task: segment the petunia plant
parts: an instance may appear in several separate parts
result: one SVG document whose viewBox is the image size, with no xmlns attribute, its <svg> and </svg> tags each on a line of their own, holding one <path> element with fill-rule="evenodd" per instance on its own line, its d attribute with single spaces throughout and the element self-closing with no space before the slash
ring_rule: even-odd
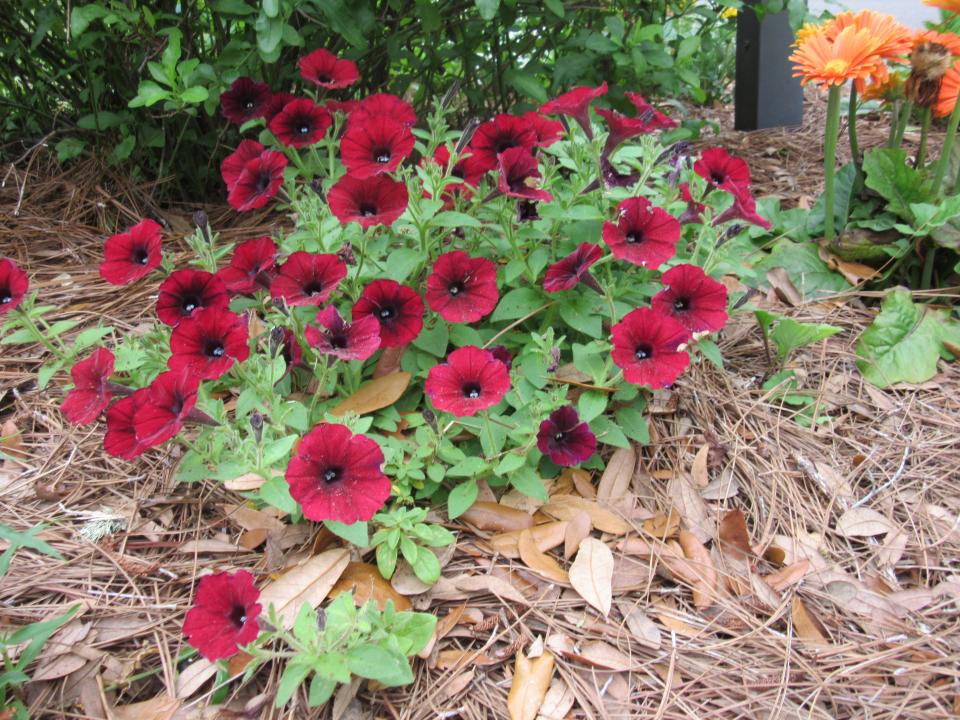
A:
<svg viewBox="0 0 960 720">
<path fill-rule="evenodd" d="M 272 506 L 290 523 L 322 523 L 361 554 L 372 553 L 386 578 L 404 561 L 423 582 L 437 581 L 442 569 L 436 550 L 457 539 L 443 524 L 470 508 L 484 484 L 497 494 L 516 491 L 544 503 L 552 480 L 566 467 L 602 468 L 609 449 L 648 441 L 644 412 L 652 391 L 676 385 L 692 362 L 723 362 L 711 335 L 725 327 L 731 302 L 721 276 L 751 273 L 749 225 L 770 227 L 755 207 L 747 164 L 717 148 L 693 155 L 686 144 L 668 142 L 676 121 L 633 92 L 625 94 L 634 114 L 601 108 L 608 86 L 576 88 L 523 115 L 502 114 L 459 130 L 449 127 L 443 100 L 423 120 L 400 98 L 384 94 L 349 97 L 358 68 L 321 48 L 300 60 L 303 85 L 295 96 L 242 77 L 222 98 L 224 115 L 245 135 L 220 165 L 227 201 L 239 213 L 274 204 L 294 221 L 274 234 L 225 245 L 200 216 L 185 257 L 164 253 L 160 227 L 148 220 L 107 239 L 101 274 L 110 283 L 151 282 L 158 288 L 155 325 L 96 350 L 72 366 L 73 387 L 64 399 L 64 414 L 73 422 L 89 424 L 105 413 L 104 449 L 128 461 L 168 442 L 182 446 L 177 479 L 224 481 L 254 507 Z M 312 673 L 310 698 L 326 698 L 344 673 L 324 674 L 329 652 L 376 659 L 374 651 L 356 650 L 369 640 L 396 659 L 416 652 L 427 640 L 397 640 L 406 621 L 387 609 L 379 621 L 364 607 L 356 617 L 364 636 L 335 634 L 329 607 L 326 629 L 317 631 L 315 609 L 306 606 L 292 631 L 268 619 L 269 635 L 294 649 L 281 683 L 281 701 Z M 273 656 L 260 644 L 252 577 L 204 577 L 184 629 L 191 643 L 213 660 L 245 647 L 259 661 Z M 0 288 L 10 314 L 26 293 L 26 278 L 8 260 Z M 384 683 L 408 681 L 408 672 L 386 678 L 368 674 Z"/>
</svg>

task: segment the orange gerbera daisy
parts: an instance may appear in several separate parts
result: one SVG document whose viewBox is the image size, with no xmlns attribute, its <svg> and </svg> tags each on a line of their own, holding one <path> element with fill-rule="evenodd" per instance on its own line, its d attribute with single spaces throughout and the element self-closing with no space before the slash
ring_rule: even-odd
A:
<svg viewBox="0 0 960 720">
<path fill-rule="evenodd" d="M 927 43 L 939 44 L 947 48 L 951 55 L 956 56 L 960 56 L 960 36 L 952 33 L 942 33 L 931 30 L 919 31 L 914 35 L 913 42 L 914 49 L 920 45 Z"/>
<path fill-rule="evenodd" d="M 824 32 L 829 40 L 835 41 L 842 31 L 850 27 L 860 30 L 865 29 L 869 31 L 872 38 L 878 42 L 877 54 L 886 59 L 898 62 L 906 62 L 902 57 L 912 50 L 914 43 L 914 32 L 900 23 L 891 15 L 879 13 L 869 10 L 864 10 L 857 13 L 850 11 L 842 12 L 824 26 Z"/>
<path fill-rule="evenodd" d="M 924 0 L 924 3 L 929 6 L 936 7 L 956 13 L 960 13 L 960 0 Z"/>
<path fill-rule="evenodd" d="M 902 95 L 904 80 L 902 75 L 895 73 L 890 73 L 885 81 L 879 82 L 874 79 L 865 88 L 861 95 L 861 100 L 865 102 L 872 100 L 888 101 L 893 100 Z"/>
<path fill-rule="evenodd" d="M 806 23 L 796 31 L 793 47 L 798 47 L 809 37 L 817 32 L 821 32 L 822 28 L 820 25 L 808 22 Z"/>
<path fill-rule="evenodd" d="M 872 77 L 885 79 L 887 74 L 878 50 L 880 42 L 871 36 L 871 31 L 866 28 L 859 29 L 852 26 L 842 29 L 832 43 L 822 30 L 808 36 L 790 57 L 794 63 L 795 77 L 801 77 L 803 86 L 811 81 L 825 86 L 842 85 L 849 80 L 854 80 L 860 86 L 865 86 L 866 80 Z"/>
<path fill-rule="evenodd" d="M 940 117 L 950 116 L 957 102 L 960 91 L 960 60 L 954 62 L 943 77 L 938 98 L 937 103 L 934 107 L 934 114 Z"/>
</svg>

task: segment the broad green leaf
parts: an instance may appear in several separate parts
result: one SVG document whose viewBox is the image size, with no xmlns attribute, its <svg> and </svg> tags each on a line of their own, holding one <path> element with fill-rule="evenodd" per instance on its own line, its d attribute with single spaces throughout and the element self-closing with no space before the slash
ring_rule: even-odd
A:
<svg viewBox="0 0 960 720">
<path fill-rule="evenodd" d="M 145 80 L 140 83 L 137 96 L 128 103 L 128 107 L 150 107 L 155 104 L 170 97 L 170 92 L 153 81 Z"/>
<path fill-rule="evenodd" d="M 257 10 L 241 0 L 213 0 L 210 4 L 211 9 L 219 13 L 238 15 L 244 16 L 255 13 Z"/>
<path fill-rule="evenodd" d="M 841 332 L 841 328 L 827 324 L 809 323 L 803 323 L 789 318 L 758 310 L 755 314 L 764 332 L 777 348 L 777 358 L 781 363 L 785 361 L 793 351 L 801 347 L 814 343 Z"/>
<path fill-rule="evenodd" d="M 472 506 L 476 500 L 479 492 L 476 480 L 472 478 L 452 488 L 449 494 L 447 503 L 448 517 L 453 520 Z"/>
<path fill-rule="evenodd" d="M 75 138 L 68 137 L 58 142 L 55 147 L 58 161 L 62 163 L 79 156 L 85 150 L 86 146 L 85 141 Z"/>
<path fill-rule="evenodd" d="M 282 675 L 276 692 L 275 703 L 275 707 L 281 707 L 286 704 L 311 672 L 312 668 L 307 659 L 303 658 L 295 658 L 288 662 Z"/>
<path fill-rule="evenodd" d="M 180 96 L 181 100 L 186 103 L 198 104 L 204 102 L 209 96 L 208 90 L 204 87 L 200 86 L 194 86 L 186 89 Z"/>
<path fill-rule="evenodd" d="M 289 486 L 283 477 L 275 476 L 266 480 L 264 484 L 260 487 L 258 492 L 261 500 L 267 504 L 280 510 L 288 514 L 292 514 L 296 512 L 298 508 L 297 502 L 291 496 L 289 490 Z"/>
<path fill-rule="evenodd" d="M 269 443 L 264 449 L 263 456 L 263 465 L 267 467 L 285 459 L 299 438 L 299 435 L 291 434 Z"/>
<path fill-rule="evenodd" d="M 783 267 L 793 283 L 806 300 L 814 299 L 850 289 L 850 285 L 840 274 L 830 269 L 818 255 L 817 246 L 813 243 L 795 243 L 785 238 L 775 244 L 769 256 L 757 263 L 757 269 L 765 273 L 772 268 Z"/>
<path fill-rule="evenodd" d="M 641 410 L 633 406 L 625 406 L 616 410 L 614 414 L 616 422 L 627 437 L 636 442 L 643 444 L 647 444 L 650 442 L 649 429 Z"/>
<path fill-rule="evenodd" d="M 459 228 L 463 227 L 476 228 L 482 227 L 482 223 L 472 216 L 464 213 L 452 211 L 447 211 L 436 214 L 430 221 L 431 226 L 450 228 Z"/>
<path fill-rule="evenodd" d="M 368 522 L 357 522 L 348 525 L 337 521 L 325 521 L 324 524 L 329 530 L 339 537 L 351 543 L 359 548 L 369 547 Z"/>
<path fill-rule="evenodd" d="M 856 166 L 852 162 L 843 166 L 835 175 L 834 209 L 835 227 L 841 230 L 846 226 L 849 218 L 851 201 L 853 197 L 856 181 Z M 822 235 L 825 215 L 825 195 L 821 194 L 808 214 L 806 221 L 806 230 L 812 235 Z"/>
<path fill-rule="evenodd" d="M 906 152 L 902 149 L 882 148 L 872 148 L 865 153 L 863 164 L 866 185 L 887 200 L 888 209 L 908 222 L 912 222 L 914 218 L 910 205 L 927 201 L 931 198 L 931 190 L 929 181 L 908 163 Z"/>
<path fill-rule="evenodd" d="M 543 103 L 547 101 L 548 95 L 546 90 L 541 82 L 533 75 L 525 71 L 513 69 L 508 69 L 504 75 L 504 79 L 522 95 L 531 98 L 539 103 Z"/>
<path fill-rule="evenodd" d="M 435 554 L 431 551 L 421 547 L 415 562 L 411 563 L 412 568 L 415 574 L 420 581 L 426 584 L 433 584 L 439 579 L 441 571 L 440 563 Z"/>
<path fill-rule="evenodd" d="M 437 622 L 436 616 L 430 613 L 410 612 L 402 612 L 396 614 L 389 629 L 396 639 L 400 650 L 409 657 L 421 651 L 433 637 Z"/>
<path fill-rule="evenodd" d="M 520 287 L 507 292 L 500 300 L 490 319 L 493 322 L 518 319 L 527 316 L 546 304 L 547 300 L 541 292 L 533 288 L 527 287 Z"/>
<path fill-rule="evenodd" d="M 493 19 L 496 15 L 500 4 L 500 0 L 475 0 L 476 6 L 482 18 L 488 21 Z"/>
<path fill-rule="evenodd" d="M 508 479 L 512 487 L 516 489 L 527 496 L 544 502 L 548 499 L 547 492 L 539 475 L 533 468 L 528 465 L 524 465 L 516 471 L 508 475 Z"/>
<path fill-rule="evenodd" d="M 348 667 L 353 674 L 365 678 L 375 680 L 386 686 L 395 686 L 409 683 L 413 681 L 413 674 L 408 660 L 401 654 L 376 645 L 364 645 L 350 649 L 347 654 Z"/>
<path fill-rule="evenodd" d="M 625 448 L 630 447 L 630 442 L 619 426 L 607 416 L 603 415 L 597 418 L 590 424 L 593 431 L 597 438 L 598 442 L 616 447 Z"/>
</svg>

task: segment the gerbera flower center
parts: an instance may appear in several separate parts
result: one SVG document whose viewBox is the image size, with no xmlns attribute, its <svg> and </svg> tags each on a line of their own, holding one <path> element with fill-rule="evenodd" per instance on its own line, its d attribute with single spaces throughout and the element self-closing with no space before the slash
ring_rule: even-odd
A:
<svg viewBox="0 0 960 720">
<path fill-rule="evenodd" d="M 204 354 L 209 357 L 216 358 L 222 358 L 225 354 L 225 349 L 221 340 L 208 340 L 204 350 Z"/>
<path fill-rule="evenodd" d="M 359 214 L 364 217 L 371 217 L 376 215 L 376 207 L 370 204 L 362 203 L 359 207 Z"/>
<path fill-rule="evenodd" d="M 674 300 L 673 307 L 676 311 L 681 312 L 688 310 L 690 305 L 689 299 L 685 298 L 678 298 Z"/>
<path fill-rule="evenodd" d="M 479 384 L 471 382 L 464 384 L 462 390 L 464 397 L 471 399 L 476 399 L 480 397 L 481 391 Z"/>
<path fill-rule="evenodd" d="M 342 476 L 342 468 L 336 467 L 331 467 L 323 470 L 321 474 L 323 481 L 328 484 L 336 482 Z"/>
<path fill-rule="evenodd" d="M 389 320 L 394 318 L 397 314 L 395 308 L 391 306 L 384 306 L 379 309 L 378 313 L 378 317 L 382 320 Z"/>
<path fill-rule="evenodd" d="M 636 230 L 630 232 L 626 234 L 625 238 L 628 243 L 634 244 L 639 243 L 643 241 L 643 234 L 640 230 Z"/>
<path fill-rule="evenodd" d="M 378 148 L 373 151 L 374 160 L 379 164 L 386 164 L 390 162 L 391 158 L 391 153 L 389 148 Z"/>
<path fill-rule="evenodd" d="M 234 605 L 231 610 L 228 617 L 230 621 L 238 630 L 243 628 L 247 621 L 246 608 L 241 605 Z"/>
<path fill-rule="evenodd" d="M 147 264 L 149 257 L 147 250 L 143 247 L 136 247 L 133 252 L 133 260 L 136 264 L 145 265 Z"/>
<path fill-rule="evenodd" d="M 647 345 L 638 345 L 635 350 L 635 356 L 638 360 L 642 360 L 649 359 L 652 355 L 652 350 L 651 346 Z"/>
<path fill-rule="evenodd" d="M 449 285 L 448 289 L 449 295 L 456 296 L 461 293 L 464 289 L 464 283 L 461 281 L 456 281 Z"/>
<path fill-rule="evenodd" d="M 195 296 L 189 295 L 182 298 L 181 306 L 184 312 L 191 313 L 202 304 L 199 298 Z"/>
<path fill-rule="evenodd" d="M 844 75 L 850 67 L 850 63 L 846 60 L 842 58 L 835 58 L 828 61 L 825 65 L 823 69 L 824 74 Z"/>
</svg>

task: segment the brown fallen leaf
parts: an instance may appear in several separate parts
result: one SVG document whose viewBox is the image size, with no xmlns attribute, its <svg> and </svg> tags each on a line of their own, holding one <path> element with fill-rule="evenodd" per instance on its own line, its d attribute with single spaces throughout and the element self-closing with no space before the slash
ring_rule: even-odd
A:
<svg viewBox="0 0 960 720">
<path fill-rule="evenodd" d="M 606 617 L 610 612 L 612 600 L 613 556 L 609 548 L 598 539 L 587 537 L 581 541 L 576 557 L 569 570 L 569 582 L 580 596 Z"/>
<path fill-rule="evenodd" d="M 676 608 L 672 603 L 662 599 L 653 599 L 651 609 L 659 621 L 669 630 L 688 637 L 698 637 L 704 634 L 706 631 L 696 627 L 690 623 L 686 622 L 685 618 L 689 617 Z"/>
<path fill-rule="evenodd" d="M 458 517 L 482 530 L 491 530 L 499 532 L 517 531 L 532 527 L 534 523 L 533 517 L 527 513 L 498 503 L 477 501 L 467 510 Z"/>
<path fill-rule="evenodd" d="M 507 706 L 511 720 L 535 720 L 551 682 L 554 673 L 555 657 L 546 650 L 538 657 L 531 660 L 525 657 L 521 649 L 517 653 L 513 681 L 508 695 Z"/>
<path fill-rule="evenodd" d="M 530 604 L 526 597 L 515 587 L 504 579 L 490 575 L 462 575 L 450 579 L 455 588 L 463 592 L 470 593 L 491 594 L 503 600 L 507 600 L 524 605 Z"/>
<path fill-rule="evenodd" d="M 182 704 L 182 700 L 163 694 L 146 701 L 136 703 L 129 705 L 116 707 L 108 709 L 109 720 L 170 720 Z"/>
<path fill-rule="evenodd" d="M 518 548 L 521 560 L 533 572 L 551 581 L 566 584 L 570 581 L 568 574 L 554 558 L 540 551 L 532 535 L 530 530 L 522 530 L 518 542 Z"/>
<path fill-rule="evenodd" d="M 583 660 L 594 666 L 617 671 L 626 671 L 634 668 L 635 664 L 631 657 L 608 643 L 598 640 L 592 640 L 581 643 L 579 656 Z"/>
<path fill-rule="evenodd" d="M 469 669 L 453 677 L 448 681 L 444 683 L 437 688 L 442 699 L 447 700 L 455 697 L 465 690 L 473 681 L 475 674 L 475 669 Z"/>
<path fill-rule="evenodd" d="M 625 534 L 635 528 L 613 512 L 602 507 L 595 502 L 572 495 L 556 495 L 550 498 L 550 502 L 542 507 L 541 511 L 559 520 L 571 520 L 578 511 L 587 512 L 591 519 L 593 526 L 598 530 L 616 535 Z"/>
<path fill-rule="evenodd" d="M 435 668 L 442 670 L 447 670 L 453 668 L 462 668 L 468 665 L 485 666 L 491 666 L 501 661 L 496 658 L 492 657 L 478 650 L 471 650 L 452 649 L 440 651 L 437 655 Z"/>
<path fill-rule="evenodd" d="M 781 592 L 790 586 L 800 582 L 804 577 L 813 571 L 813 567 L 809 561 L 804 559 L 780 569 L 763 577 L 763 579 L 774 591 Z"/>
<path fill-rule="evenodd" d="M 569 522 L 565 521 L 554 521 L 534 526 L 529 529 L 539 550 L 544 553 L 564 543 Z M 516 559 L 520 557 L 518 545 L 520 535 L 523 530 L 516 530 L 493 536 L 484 541 L 492 550 L 508 558 Z"/>
<path fill-rule="evenodd" d="M 569 522 L 567 526 L 564 538 L 564 559 L 569 560 L 576 553 L 583 539 L 589 536 L 592 529 L 592 522 L 589 515 L 583 511 L 578 511 Z M 547 550 L 541 547 L 541 550 Z"/>
<path fill-rule="evenodd" d="M 266 481 L 259 473 L 250 472 L 239 476 L 224 483 L 226 489 L 238 492 L 243 492 L 256 490 L 260 488 Z"/>
<path fill-rule="evenodd" d="M 274 515 L 250 507 L 242 504 L 223 504 L 221 507 L 226 517 L 243 529 L 248 531 L 261 530 L 271 531 L 284 529 L 285 524 Z"/>
<path fill-rule="evenodd" d="M 882 514 L 870 508 L 864 507 L 848 509 L 837 521 L 836 528 L 837 533 L 847 538 L 870 537 L 887 533 L 895 529 L 892 523 Z"/>
<path fill-rule="evenodd" d="M 645 533 L 660 539 L 665 539 L 676 536 L 680 526 L 680 517 L 674 508 L 670 508 L 669 513 L 657 512 L 655 516 L 644 521 L 642 526 Z"/>
<path fill-rule="evenodd" d="M 537 720 L 564 720 L 573 706 L 576 696 L 565 681 L 559 677 L 554 677 L 541 704 Z"/>
<path fill-rule="evenodd" d="M 628 504 L 631 498 L 630 487 L 636 467 L 637 461 L 636 451 L 631 447 L 617 449 L 610 458 L 597 486 L 597 500 L 612 506 L 621 507 Z"/>
<path fill-rule="evenodd" d="M 737 559 L 745 559 L 754 555 L 750 542 L 744 514 L 741 510 L 732 510 L 725 513 L 721 518 L 719 528 L 720 545 L 724 552 Z"/>
<path fill-rule="evenodd" d="M 706 543 L 714 537 L 715 529 L 715 523 L 705 502 L 699 493 L 689 480 L 682 476 L 671 478 L 667 485 L 667 492 L 673 506 L 679 512 L 683 525 L 694 534 L 701 543 Z"/>
<path fill-rule="evenodd" d="M 698 451 L 694 459 L 691 469 L 691 477 L 694 484 L 697 488 L 702 489 L 706 488 L 709 484 L 708 463 L 710 448 L 710 444 L 704 444 Z"/>
<path fill-rule="evenodd" d="M 793 597 L 791 609 L 791 616 L 793 625 L 797 635 L 805 641 L 817 644 L 821 644 L 826 642 L 826 635 L 820 624 L 808 610 L 802 601 L 797 595 Z"/>
<path fill-rule="evenodd" d="M 634 638 L 642 645 L 655 649 L 660 649 L 662 638 L 660 628 L 637 606 L 631 606 L 629 602 L 620 602 L 618 606 L 624 617 L 624 621 Z"/>
<path fill-rule="evenodd" d="M 692 587 L 694 605 L 700 609 L 708 607 L 716 601 L 719 587 L 718 576 L 710 554 L 706 547 L 689 531 L 681 530 L 679 534 L 678 540 L 689 563 L 697 577 Z"/>
<path fill-rule="evenodd" d="M 278 617 L 286 629 L 291 627 L 301 606 L 306 603 L 315 609 L 324 600 L 348 565 L 350 555 L 348 550 L 341 548 L 326 551 L 309 559 L 304 563 L 291 569 L 263 588 L 259 601 L 266 611 L 271 603 L 276 610 Z"/>
<path fill-rule="evenodd" d="M 399 611 L 411 610 L 412 605 L 407 598 L 394 590 L 392 586 L 382 577 L 376 566 L 367 563 L 351 562 L 346 567 L 343 573 L 329 592 L 329 597 L 333 599 L 344 592 L 352 592 L 355 604 L 359 607 L 371 599 L 376 601 L 381 610 L 385 609 L 387 600 L 392 601 L 395 609 Z"/>
<path fill-rule="evenodd" d="M 779 299 L 787 305 L 794 307 L 803 304 L 803 295 L 796 287 L 790 278 L 786 270 L 781 267 L 775 267 L 768 271 L 766 276 L 771 288 Z"/>
<path fill-rule="evenodd" d="M 397 401 L 403 394 L 410 382 L 411 374 L 403 371 L 398 371 L 392 373 L 376 377 L 361 386 L 357 391 L 329 411 L 334 416 L 339 417 L 349 413 L 361 415 L 388 407 Z"/>
<path fill-rule="evenodd" d="M 818 250 L 819 256 L 830 268 L 839 272 L 844 276 L 847 281 L 853 285 L 857 285 L 865 281 L 870 280 L 879 275 L 880 271 L 867 265 L 860 263 L 842 260 L 828 251 L 825 247 L 819 245 Z"/>
<path fill-rule="evenodd" d="M 177 699 L 184 699 L 190 697 L 206 684 L 212 678 L 216 675 L 219 669 L 219 665 L 204 658 L 200 658 L 180 671 L 175 681 L 175 690 Z"/>
</svg>

